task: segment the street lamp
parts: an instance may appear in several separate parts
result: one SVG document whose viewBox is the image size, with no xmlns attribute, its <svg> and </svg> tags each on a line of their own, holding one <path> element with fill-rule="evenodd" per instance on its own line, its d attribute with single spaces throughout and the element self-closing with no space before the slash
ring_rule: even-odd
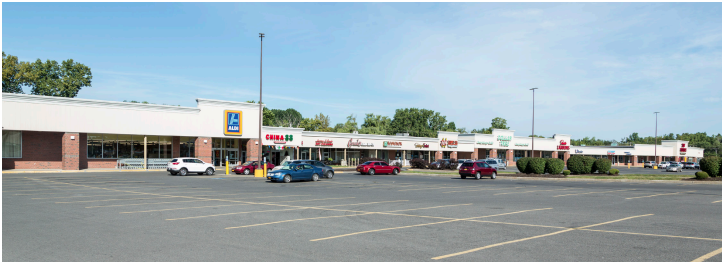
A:
<svg viewBox="0 0 725 264">
<path fill-rule="evenodd" d="M 656 162 L 657 160 L 657 152 L 656 154 L 657 146 L 657 129 L 658 123 L 657 125 L 658 113 L 660 112 L 654 112 L 656 116 L 656 123 L 655 140 L 655 163 L 658 163 Z"/>
<path fill-rule="evenodd" d="M 535 90 L 539 88 L 532 88 L 528 90 L 532 90 L 532 145 L 532 158 L 534 155 L 534 136 L 535 138 L 534 129 L 534 108 L 535 94 Z"/>
<path fill-rule="evenodd" d="M 259 132 L 258 157 L 258 161 L 261 166 L 262 162 L 262 142 L 261 138 L 262 117 L 263 113 L 262 102 L 262 54 L 263 48 L 262 50 L 263 38 L 265 37 L 265 33 L 259 33 L 260 41 L 260 89 L 259 110 Z"/>
</svg>

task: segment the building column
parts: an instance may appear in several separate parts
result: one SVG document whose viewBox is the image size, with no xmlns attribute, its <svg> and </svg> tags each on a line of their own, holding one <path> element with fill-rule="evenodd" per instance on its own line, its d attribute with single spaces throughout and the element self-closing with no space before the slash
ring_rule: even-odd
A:
<svg viewBox="0 0 725 264">
<path fill-rule="evenodd" d="M 471 159 L 475 161 L 476 160 L 478 160 L 478 149 L 474 149 L 473 153 L 471 155 Z"/>
<path fill-rule="evenodd" d="M 515 164 L 514 161 L 514 150 L 507 150 L 506 156 L 507 162 L 507 166 Z"/>
<path fill-rule="evenodd" d="M 551 158 L 558 158 L 558 151 L 552 151 Z"/>
<path fill-rule="evenodd" d="M 633 158 L 632 162 L 632 166 L 638 166 L 638 156 L 634 155 L 636 156 L 632 156 Z"/>
<path fill-rule="evenodd" d="M 450 156 L 450 159 L 456 159 L 456 161 L 458 157 L 457 156 L 457 151 L 453 151 Z"/>
<path fill-rule="evenodd" d="M 656 159 L 656 163 L 659 164 L 662 162 L 662 156 L 657 156 Z"/>
<path fill-rule="evenodd" d="M 172 139 L 172 156 L 173 158 L 180 157 L 180 137 L 176 136 L 173 136 Z"/>
<path fill-rule="evenodd" d="M 489 158 L 496 159 L 497 157 L 497 149 L 491 149 L 489 152 Z"/>
<path fill-rule="evenodd" d="M 212 157 L 211 138 L 207 137 L 197 137 L 195 140 L 194 150 L 194 154 L 195 158 L 197 158 L 205 162 L 211 163 L 212 161 L 211 159 Z"/>
<path fill-rule="evenodd" d="M 146 169 L 148 168 L 148 156 L 147 141 L 147 137 L 148 136 L 144 135 L 144 160 L 143 164 L 144 164 L 143 168 Z"/>
<path fill-rule="evenodd" d="M 571 156 L 570 152 L 566 151 L 565 153 L 564 151 L 564 159 L 565 165 L 566 163 L 570 157 Z"/>
<path fill-rule="evenodd" d="M 80 133 L 71 133 L 67 132 L 63 134 L 62 141 L 62 159 L 61 170 L 80 170 L 80 162 L 79 158 L 80 154 Z"/>
<path fill-rule="evenodd" d="M 436 151 L 435 154 L 435 160 L 442 159 L 443 156 L 442 151 Z"/>
</svg>

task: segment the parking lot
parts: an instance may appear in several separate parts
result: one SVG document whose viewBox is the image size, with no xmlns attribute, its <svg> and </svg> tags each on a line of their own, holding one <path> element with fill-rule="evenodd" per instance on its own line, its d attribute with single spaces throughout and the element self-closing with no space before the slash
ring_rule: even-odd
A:
<svg viewBox="0 0 725 264">
<path fill-rule="evenodd" d="M 80 173 L 3 174 L 3 261 L 453 261 L 694 261 L 722 262 L 722 185 L 716 184 L 541 180 L 487 179 L 477 180 L 454 177 L 400 174 L 368 176 L 341 172 L 332 179 L 322 179 L 318 182 L 271 183 L 260 178 L 227 175 L 174 177 L 162 172 L 86 172 Z"/>
</svg>

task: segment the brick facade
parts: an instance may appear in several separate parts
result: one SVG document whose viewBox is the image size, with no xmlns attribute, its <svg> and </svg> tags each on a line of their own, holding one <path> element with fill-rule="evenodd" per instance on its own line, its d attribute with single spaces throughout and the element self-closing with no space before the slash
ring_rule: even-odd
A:
<svg viewBox="0 0 725 264">
<path fill-rule="evenodd" d="M 173 158 L 180 157 L 180 137 L 176 136 L 173 136 L 172 139 L 172 156 Z"/>
<path fill-rule="evenodd" d="M 508 166 L 515 166 L 514 157 L 514 150 L 508 150 L 506 154 L 507 167 Z"/>
<path fill-rule="evenodd" d="M 249 161 L 258 161 L 259 159 L 259 151 L 260 149 L 258 144 L 257 146 L 258 139 L 251 139 L 247 141 L 246 148 L 246 156 L 247 154 L 246 160 Z"/>
<path fill-rule="evenodd" d="M 22 131 L 22 158 L 2 158 L 2 170 L 13 169 L 62 169 L 62 142 L 63 132 L 44 132 Z"/>
<path fill-rule="evenodd" d="M 197 137 L 195 141 L 194 150 L 195 154 L 193 155 L 197 158 L 200 159 L 205 162 L 210 163 L 212 162 L 212 142 L 211 138 L 207 137 Z M 204 142 L 206 139 L 206 143 Z"/>
<path fill-rule="evenodd" d="M 80 133 L 75 133 L 67 132 L 62 135 L 62 161 L 61 170 L 80 170 Z"/>
<path fill-rule="evenodd" d="M 453 151 L 452 153 L 451 151 L 450 158 L 451 159 L 458 159 L 458 153 L 457 151 Z"/>
</svg>

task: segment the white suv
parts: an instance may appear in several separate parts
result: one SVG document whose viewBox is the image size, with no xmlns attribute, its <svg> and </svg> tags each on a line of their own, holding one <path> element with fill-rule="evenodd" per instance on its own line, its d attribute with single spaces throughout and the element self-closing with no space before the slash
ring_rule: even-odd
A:
<svg viewBox="0 0 725 264">
<path fill-rule="evenodd" d="M 215 171 L 214 165 L 210 163 L 206 163 L 201 160 L 196 158 L 185 157 L 183 158 L 175 158 L 168 162 L 167 167 L 167 171 L 172 175 L 177 175 L 177 173 L 181 176 L 186 176 L 190 172 L 196 172 L 199 176 L 205 173 L 208 175 L 213 175 Z"/>
</svg>

